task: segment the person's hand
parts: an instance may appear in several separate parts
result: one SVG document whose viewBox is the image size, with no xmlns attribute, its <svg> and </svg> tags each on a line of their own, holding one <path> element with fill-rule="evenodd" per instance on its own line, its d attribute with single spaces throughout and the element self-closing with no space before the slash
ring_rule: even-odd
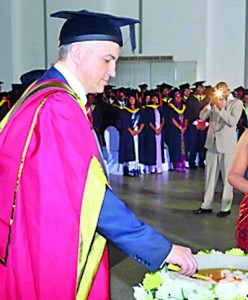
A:
<svg viewBox="0 0 248 300">
<path fill-rule="evenodd" d="M 161 129 L 156 129 L 156 132 L 155 130 L 156 135 L 159 135 L 161 133 Z"/>
<path fill-rule="evenodd" d="M 184 134 L 184 133 L 186 129 L 185 127 L 181 127 L 181 129 L 180 129 L 182 134 Z"/>
<path fill-rule="evenodd" d="M 188 276 L 193 276 L 195 273 L 198 267 L 198 265 L 194 257 L 193 256 L 190 248 L 185 247 L 173 244 L 171 251 L 167 257 L 165 261 L 166 263 L 170 263 L 178 265 L 182 268 L 181 269 L 178 273 Z"/>
<path fill-rule="evenodd" d="M 140 132 L 136 130 L 135 130 L 132 132 L 132 136 L 135 136 L 139 134 Z"/>
</svg>

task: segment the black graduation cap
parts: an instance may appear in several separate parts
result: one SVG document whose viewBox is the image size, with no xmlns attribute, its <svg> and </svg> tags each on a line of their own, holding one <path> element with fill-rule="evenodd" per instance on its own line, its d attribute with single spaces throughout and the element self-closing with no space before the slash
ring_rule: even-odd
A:
<svg viewBox="0 0 248 300">
<path fill-rule="evenodd" d="M 248 89 L 245 89 L 244 92 L 244 96 L 247 95 L 248 95 Z"/>
<path fill-rule="evenodd" d="M 195 87 L 196 88 L 199 86 L 204 86 L 202 85 L 206 82 L 204 81 L 197 81 L 194 83 L 193 84 Z"/>
<path fill-rule="evenodd" d="M 128 93 L 129 88 L 121 87 L 117 89 L 118 93 L 124 93 L 126 96 Z"/>
<path fill-rule="evenodd" d="M 160 98 L 159 95 L 158 91 L 155 89 L 151 89 L 149 92 L 149 94 L 151 98 L 156 97 L 159 99 Z"/>
<path fill-rule="evenodd" d="M 185 83 L 180 85 L 179 84 L 179 88 L 182 92 L 183 91 L 186 89 L 190 89 L 190 84 L 189 83 Z"/>
<path fill-rule="evenodd" d="M 89 41 L 110 41 L 114 42 L 118 44 L 122 47 L 123 43 L 122 35 L 120 27 L 129 25 L 131 43 L 133 52 L 136 47 L 135 38 L 135 30 L 134 23 L 140 23 L 140 21 L 135 19 L 119 17 L 107 14 L 91 12 L 86 10 L 82 10 L 80 11 L 60 11 L 52 14 L 49 16 L 53 17 L 66 19 L 66 21 L 62 27 L 60 34 L 59 41 L 59 46 L 76 42 Z"/>
<path fill-rule="evenodd" d="M 165 88 L 170 89 L 174 88 L 173 87 L 173 86 L 167 83 L 163 83 L 159 85 L 156 86 L 161 89 L 161 90 Z"/>
<path fill-rule="evenodd" d="M 135 89 L 130 89 L 128 90 L 127 91 L 127 96 L 130 97 L 135 97 L 136 99 L 136 95 L 138 91 Z"/>
<path fill-rule="evenodd" d="M 24 88 L 22 84 L 18 83 L 14 83 L 10 86 L 12 87 L 12 91 L 16 91 L 23 90 L 23 88 Z"/>
<path fill-rule="evenodd" d="M 241 86 L 240 86 L 236 88 L 235 87 L 234 92 L 236 97 L 241 97 L 242 98 L 244 96 L 245 88 Z"/>
<path fill-rule="evenodd" d="M 105 88 L 105 90 L 111 90 L 115 87 L 117 86 L 114 85 L 106 85 Z"/>
<path fill-rule="evenodd" d="M 38 79 L 43 76 L 43 74 L 47 71 L 44 69 L 36 69 L 29 71 L 25 73 L 20 76 L 20 79 L 24 87 L 25 88 L 29 86 L 32 83 Z"/>
<path fill-rule="evenodd" d="M 171 97 L 175 97 L 175 96 L 178 92 L 181 96 L 181 92 L 178 88 L 174 88 L 171 92 L 171 94 L 170 92 Z"/>
<path fill-rule="evenodd" d="M 148 87 L 149 86 L 145 83 L 141 84 L 140 83 L 139 87 L 141 90 Z"/>
<path fill-rule="evenodd" d="M 244 92 L 245 88 L 241 86 L 238 87 L 233 90 L 239 93 L 240 92 Z"/>
<path fill-rule="evenodd" d="M 3 84 L 2 80 L 1 82 L 0 80 L 0 84 Z"/>
</svg>

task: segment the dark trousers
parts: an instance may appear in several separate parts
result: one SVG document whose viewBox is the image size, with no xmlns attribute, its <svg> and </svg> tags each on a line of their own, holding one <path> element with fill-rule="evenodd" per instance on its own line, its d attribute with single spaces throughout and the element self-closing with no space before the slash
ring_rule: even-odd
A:
<svg viewBox="0 0 248 300">
<path fill-rule="evenodd" d="M 204 131 L 198 130 L 194 127 L 190 127 L 189 130 L 189 167 L 195 167 L 196 165 L 196 158 L 197 152 L 199 155 L 199 166 L 203 166 L 204 165 L 204 161 L 206 157 L 206 148 L 204 147 L 206 139 L 207 133 L 207 129 L 203 130 Z"/>
</svg>

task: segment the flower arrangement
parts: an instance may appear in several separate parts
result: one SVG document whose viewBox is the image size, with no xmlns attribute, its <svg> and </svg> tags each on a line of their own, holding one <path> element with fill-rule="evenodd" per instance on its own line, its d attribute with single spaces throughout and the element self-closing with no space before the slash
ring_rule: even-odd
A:
<svg viewBox="0 0 248 300">
<path fill-rule="evenodd" d="M 248 299 L 248 272 L 246 273 L 237 270 L 232 273 L 242 279 L 238 281 L 230 281 L 216 282 L 212 280 L 206 281 L 191 278 L 168 270 L 167 265 L 163 268 L 155 273 L 146 273 L 142 283 L 137 286 L 133 287 L 134 291 L 134 299 L 139 300 L 167 300 L 171 299 L 178 300 L 244 300 Z M 216 268 L 227 268 L 244 270 L 248 270 L 248 255 L 241 249 L 234 248 L 223 253 L 215 250 L 209 250 L 199 251 L 195 257 L 199 265 L 199 269 Z M 227 274 L 231 271 L 226 270 Z"/>
</svg>

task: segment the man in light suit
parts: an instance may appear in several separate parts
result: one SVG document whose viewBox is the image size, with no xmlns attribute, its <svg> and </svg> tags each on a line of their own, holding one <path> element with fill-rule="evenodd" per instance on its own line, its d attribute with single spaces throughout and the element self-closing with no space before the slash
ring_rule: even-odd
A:
<svg viewBox="0 0 248 300">
<path fill-rule="evenodd" d="M 223 184 L 223 188 L 220 211 L 217 213 L 217 217 L 225 217 L 230 214 L 233 197 L 233 187 L 228 183 L 227 174 L 235 148 L 237 141 L 236 130 L 236 126 L 241 116 L 243 104 L 239 99 L 234 98 L 225 82 L 219 82 L 216 86 L 215 91 L 209 104 L 204 107 L 200 113 L 200 118 L 203 120 L 210 118 L 210 124 L 205 145 L 207 149 L 205 177 L 205 190 L 203 203 L 199 209 L 192 211 L 196 214 L 212 213 L 214 198 L 214 194 L 219 175 L 221 173 Z"/>
</svg>

